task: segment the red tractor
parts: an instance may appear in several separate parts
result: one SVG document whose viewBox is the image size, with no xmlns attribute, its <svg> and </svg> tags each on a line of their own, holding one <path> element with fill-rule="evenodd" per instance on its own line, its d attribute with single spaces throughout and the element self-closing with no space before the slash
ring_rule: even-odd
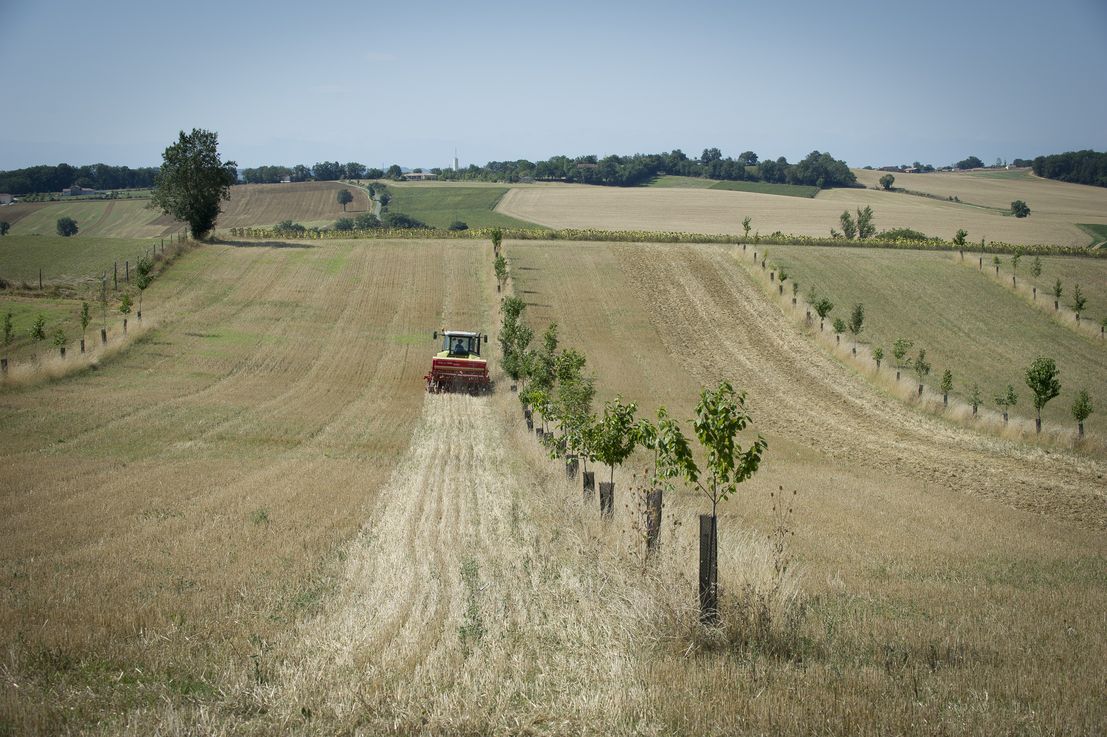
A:
<svg viewBox="0 0 1107 737">
<path fill-rule="evenodd" d="M 487 343 L 487 337 L 478 332 L 460 331 L 452 330 L 434 333 L 434 340 L 442 339 L 441 349 L 432 359 L 431 370 L 425 377 L 427 391 L 432 393 L 447 392 L 466 392 L 472 394 L 486 393 L 491 391 L 491 383 L 486 360 L 481 357 L 481 345 Z"/>
</svg>

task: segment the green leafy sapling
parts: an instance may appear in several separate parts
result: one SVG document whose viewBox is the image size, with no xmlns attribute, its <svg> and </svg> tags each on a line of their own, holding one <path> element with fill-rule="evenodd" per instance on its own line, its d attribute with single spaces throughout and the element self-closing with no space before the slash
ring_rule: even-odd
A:
<svg viewBox="0 0 1107 737">
<path fill-rule="evenodd" d="M 925 349 L 920 349 L 918 355 L 914 360 L 913 365 L 914 371 L 918 379 L 918 395 L 921 397 L 923 393 L 923 380 L 925 376 L 929 374 L 931 367 L 930 363 L 926 360 L 926 353 Z"/>
<path fill-rule="evenodd" d="M 943 394 L 943 405 L 948 407 L 948 396 L 953 388 L 953 376 L 951 370 L 946 369 L 943 374 L 940 384 L 940 388 Z"/>
<path fill-rule="evenodd" d="M 974 384 L 970 393 L 969 400 L 972 410 L 973 417 L 977 417 L 978 409 L 982 401 L 979 385 L 974 383 Z"/>
<path fill-rule="evenodd" d="M 1059 372 L 1053 359 L 1046 357 L 1037 357 L 1026 371 L 1026 382 L 1034 395 L 1033 400 L 1036 411 L 1036 432 L 1041 433 L 1041 409 L 1053 398 L 1059 395 L 1061 387 L 1059 379 Z"/>
<path fill-rule="evenodd" d="M 46 320 L 44 315 L 40 313 L 34 319 L 30 328 L 29 335 L 32 340 L 38 342 L 46 339 L 46 335 L 45 328 L 46 324 Z"/>
<path fill-rule="evenodd" d="M 1001 409 L 1004 423 L 1007 424 L 1009 419 L 1009 408 L 1016 405 L 1018 400 L 1018 396 L 1012 385 L 1009 384 L 1005 391 L 995 394 L 994 401 L 997 406 Z"/>
<path fill-rule="evenodd" d="M 1072 415 L 1078 424 L 1078 438 L 1084 438 L 1084 422 L 1094 410 L 1088 391 L 1082 388 L 1077 394 L 1074 403 L 1071 408 Z"/>
</svg>

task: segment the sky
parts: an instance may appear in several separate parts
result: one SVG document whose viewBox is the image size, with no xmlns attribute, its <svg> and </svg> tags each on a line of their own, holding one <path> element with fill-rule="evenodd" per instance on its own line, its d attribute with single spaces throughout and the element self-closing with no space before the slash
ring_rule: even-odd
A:
<svg viewBox="0 0 1107 737">
<path fill-rule="evenodd" d="M 181 129 L 204 128 L 218 132 L 222 157 L 243 165 L 358 161 L 369 166 L 449 167 L 456 149 L 462 164 L 557 155 L 654 153 L 678 148 L 695 157 L 706 147 L 798 160 L 813 150 L 827 151 L 855 166 L 921 162 L 942 166 L 974 154 L 986 162 L 1087 148 L 1107 150 L 1107 0 L 890 2 L 881 1 L 675 2 L 576 2 L 345 2 L 100 0 L 96 2 L 0 0 L 0 170 L 50 163 L 156 166 Z"/>
</svg>

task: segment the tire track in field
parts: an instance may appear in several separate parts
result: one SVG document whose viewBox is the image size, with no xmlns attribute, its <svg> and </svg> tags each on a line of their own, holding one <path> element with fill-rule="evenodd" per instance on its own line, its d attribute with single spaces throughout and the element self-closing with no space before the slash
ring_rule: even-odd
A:
<svg viewBox="0 0 1107 737">
<path fill-rule="evenodd" d="M 567 725 L 602 720 L 631 678 L 624 634 L 596 594 L 603 588 L 602 573 L 567 566 L 547 528 L 534 524 L 531 516 L 543 495 L 534 487 L 538 480 L 510 456 L 512 443 L 495 408 L 495 398 L 445 394 L 425 396 L 422 420 L 403 459 L 378 495 L 373 514 L 352 546 L 339 587 L 324 612 L 303 624 L 290 654 L 282 658 L 277 684 L 267 696 L 276 732 L 301 728 L 303 709 L 310 709 L 318 733 L 405 734 L 424 732 L 520 733 L 530 725 L 547 723 L 540 732 L 563 733 L 547 724 L 552 717 Z M 563 544 L 579 555 L 572 541 L 572 520 L 561 514 Z M 623 605 L 618 596 L 611 596 L 613 606 Z"/>
<path fill-rule="evenodd" d="M 725 250 L 707 246 L 653 247 L 637 244 L 613 247 L 627 276 L 637 285 L 669 351 L 705 384 L 727 377 L 740 389 L 749 390 L 752 408 L 761 425 L 778 434 L 793 438 L 836 458 L 1000 500 L 1023 509 L 1066 518 L 1097 530 L 1107 527 L 1107 496 L 1102 479 L 1107 468 L 1103 462 L 1062 452 L 1051 452 L 966 431 L 917 412 L 879 391 L 811 344 L 774 304 L 770 304 Z"/>
</svg>

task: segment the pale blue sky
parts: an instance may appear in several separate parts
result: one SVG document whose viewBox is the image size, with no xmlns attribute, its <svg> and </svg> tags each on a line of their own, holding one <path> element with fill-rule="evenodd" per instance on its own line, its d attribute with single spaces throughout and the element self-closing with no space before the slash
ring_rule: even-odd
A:
<svg viewBox="0 0 1107 737">
<path fill-rule="evenodd" d="M 858 166 L 920 161 L 943 165 L 972 154 L 990 161 L 1082 148 L 1107 149 L 1107 0 L 867 2 L 521 2 L 209 2 L 0 0 L 0 67 L 4 70 L 0 141 L 0 170 L 42 163 L 154 165 L 179 130 L 201 127 L 219 131 L 222 154 L 244 166 L 357 160 L 368 165 L 447 166 L 456 147 L 463 163 L 569 154 L 655 152 L 679 148 L 694 156 L 708 146 L 794 160 L 817 148 Z"/>
</svg>

